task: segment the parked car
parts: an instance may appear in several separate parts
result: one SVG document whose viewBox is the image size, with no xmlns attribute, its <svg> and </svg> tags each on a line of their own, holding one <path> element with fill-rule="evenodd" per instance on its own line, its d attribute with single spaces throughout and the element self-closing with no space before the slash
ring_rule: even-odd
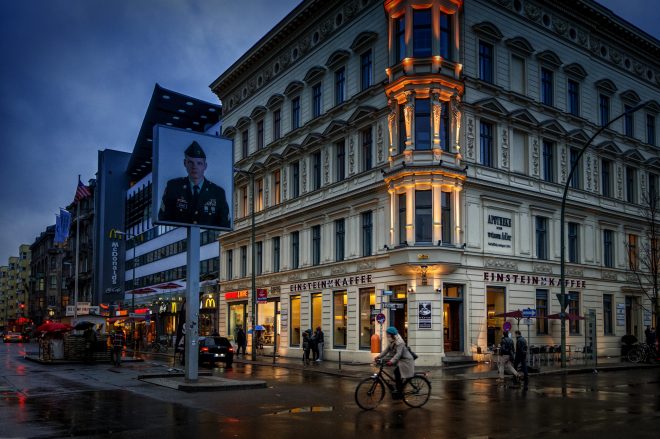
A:
<svg viewBox="0 0 660 439">
<path fill-rule="evenodd" d="M 23 342 L 23 337 L 20 333 L 16 332 L 8 332 L 4 335 L 3 339 L 3 343 L 10 343 L 12 342 L 19 343 Z"/>
<path fill-rule="evenodd" d="M 224 362 L 227 368 L 232 367 L 233 361 L 234 350 L 229 340 L 225 337 L 211 336 L 199 338 L 199 363 L 201 364 L 207 362 L 213 365 L 218 362 Z"/>
</svg>

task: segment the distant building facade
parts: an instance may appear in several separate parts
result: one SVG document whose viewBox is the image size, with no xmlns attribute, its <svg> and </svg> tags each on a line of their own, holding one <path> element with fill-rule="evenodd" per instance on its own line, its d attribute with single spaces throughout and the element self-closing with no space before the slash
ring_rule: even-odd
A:
<svg viewBox="0 0 660 439">
<path fill-rule="evenodd" d="M 28 323 L 29 291 L 31 279 L 30 260 L 31 260 L 30 247 L 26 244 L 19 245 L 19 256 L 12 256 L 8 258 L 8 265 L 0 267 L 0 327 L 9 330 L 20 330 Z"/>
<path fill-rule="evenodd" d="M 382 332 L 374 316 L 384 314 L 384 327 L 395 325 L 426 364 L 440 364 L 447 355 L 470 355 L 500 341 L 505 318 L 497 316 L 518 309 L 534 309 L 538 317 L 530 322 L 531 345 L 559 344 L 559 321 L 542 318 L 559 312 L 560 204 L 569 169 L 589 137 L 619 114 L 643 101 L 649 105 L 605 129 L 580 161 L 570 185 L 566 220 L 568 313 L 583 316 L 594 313 L 599 355 L 618 355 L 621 335 L 632 334 L 641 339 L 644 324 L 650 324 L 649 300 L 631 274 L 645 244 L 644 200 L 658 193 L 657 126 L 660 95 L 660 43 L 592 1 L 582 0 L 567 5 L 538 1 L 436 0 L 424 3 L 402 0 L 345 2 L 312 0 L 302 3 L 210 85 L 224 104 L 223 134 L 234 139 L 235 166 L 255 176 L 254 198 L 246 175 L 235 176 L 235 231 L 221 236 L 220 332 L 232 338 L 238 325 L 250 325 L 252 260 L 261 297 L 256 324 L 264 326 L 266 345 L 284 355 L 300 356 L 302 330 L 323 326 L 328 358 L 368 361 L 371 337 Z M 568 345 L 581 348 L 588 342 L 586 321 L 568 321 Z M 250 213 L 254 204 L 257 224 L 256 246 L 251 252 Z"/>
</svg>

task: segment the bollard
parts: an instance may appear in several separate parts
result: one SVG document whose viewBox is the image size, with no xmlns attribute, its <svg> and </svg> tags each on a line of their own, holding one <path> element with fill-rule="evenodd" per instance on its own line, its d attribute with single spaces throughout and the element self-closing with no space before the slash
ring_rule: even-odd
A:
<svg viewBox="0 0 660 439">
<path fill-rule="evenodd" d="M 339 361 L 338 366 L 339 364 L 339 370 L 341 370 L 341 351 L 339 351 Z"/>
</svg>

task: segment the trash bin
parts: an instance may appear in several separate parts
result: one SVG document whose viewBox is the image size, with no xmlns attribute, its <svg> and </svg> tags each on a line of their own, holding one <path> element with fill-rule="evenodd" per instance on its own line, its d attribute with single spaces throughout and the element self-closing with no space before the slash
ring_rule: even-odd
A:
<svg viewBox="0 0 660 439">
<path fill-rule="evenodd" d="M 62 339 L 55 339 L 51 340 L 51 347 L 52 357 L 50 357 L 54 360 L 60 360 L 64 358 L 64 344 Z"/>
</svg>

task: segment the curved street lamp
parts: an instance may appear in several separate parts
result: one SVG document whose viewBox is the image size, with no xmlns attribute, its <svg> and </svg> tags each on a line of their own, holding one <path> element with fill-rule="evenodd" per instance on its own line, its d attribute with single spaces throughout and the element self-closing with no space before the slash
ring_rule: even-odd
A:
<svg viewBox="0 0 660 439">
<path fill-rule="evenodd" d="M 565 207 L 569 186 L 575 171 L 580 161 L 586 150 L 598 135 L 616 121 L 625 116 L 633 113 L 647 105 L 647 101 L 627 110 L 601 127 L 596 131 L 580 150 L 576 160 L 572 163 L 564 188 L 561 205 L 560 230 L 561 255 L 560 264 L 560 279 L 561 287 L 560 302 L 561 310 L 560 314 L 561 318 L 561 367 L 566 368 L 566 319 L 567 313 L 565 312 L 566 304 L 566 294 L 565 289 L 566 285 L 565 278 Z"/>
</svg>

